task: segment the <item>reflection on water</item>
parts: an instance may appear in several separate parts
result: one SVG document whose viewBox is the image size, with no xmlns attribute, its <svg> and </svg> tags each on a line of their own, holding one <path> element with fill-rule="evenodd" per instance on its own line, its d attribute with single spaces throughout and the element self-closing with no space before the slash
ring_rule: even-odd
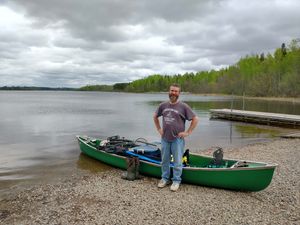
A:
<svg viewBox="0 0 300 225">
<path fill-rule="evenodd" d="M 262 100 L 256 100 L 248 99 L 244 100 L 244 104 L 242 98 L 236 98 L 232 99 L 228 97 L 221 99 L 213 99 L 208 98 L 204 99 L 196 99 L 194 98 L 192 102 L 189 98 L 185 97 L 185 102 L 191 106 L 194 110 L 198 110 L 199 113 L 209 113 L 209 109 L 214 109 L 231 108 L 239 110 L 243 110 L 256 111 L 265 112 L 280 113 L 289 114 L 300 115 L 300 104 L 295 102 L 272 101 Z M 153 101 L 148 104 L 155 106 L 161 102 L 159 101 Z"/>
<path fill-rule="evenodd" d="M 251 100 L 245 100 L 244 107 L 243 106 L 242 99 L 235 99 L 233 102 L 232 107 L 233 109 L 242 110 L 256 111 L 265 112 L 279 113 L 290 114 L 300 115 L 300 111 L 299 102 L 298 104 L 294 103 L 277 101 L 272 101 L 260 100 L 262 101 L 255 100 L 257 101 Z M 225 101 L 221 102 L 189 102 L 192 106 L 196 108 L 200 108 L 203 110 L 207 110 L 215 108 L 231 108 L 231 101 Z"/>
<path fill-rule="evenodd" d="M 81 153 L 77 161 L 77 167 L 80 169 L 88 171 L 92 173 L 95 173 L 104 171 L 112 169 L 113 168 L 92 158 L 82 153 Z"/>
<path fill-rule="evenodd" d="M 159 136 L 155 129 L 153 121 L 153 114 L 159 103 L 168 99 L 167 94 L 141 94 L 119 93 L 85 92 L 11 91 L 0 91 L 0 155 L 0 190 L 5 190 L 21 184 L 41 181 L 50 182 L 50 180 L 66 176 L 75 170 L 94 172 L 100 171 L 110 168 L 81 154 L 75 136 L 79 134 L 95 137 L 103 138 L 117 134 L 133 140 L 142 137 L 150 141 L 159 141 Z M 235 109 L 242 109 L 242 99 L 236 99 L 231 103 L 231 97 L 191 95 L 182 95 L 181 99 L 189 104 L 200 118 L 199 125 L 186 140 L 186 147 L 193 151 L 197 151 L 217 145 L 223 147 L 243 145 L 269 139 L 280 134 L 289 132 L 289 129 L 226 121 L 215 121 L 209 119 L 209 108 L 230 108 L 231 104 Z M 300 114 L 299 104 L 293 103 L 251 100 L 246 100 L 244 105 L 246 110 L 250 110 L 296 114 Z"/>
<path fill-rule="evenodd" d="M 235 130 L 240 133 L 242 137 L 259 137 L 270 138 L 275 137 L 280 135 L 280 130 L 270 129 L 266 127 L 251 125 L 253 126 L 247 125 L 248 126 L 236 124 L 235 126 Z"/>
</svg>

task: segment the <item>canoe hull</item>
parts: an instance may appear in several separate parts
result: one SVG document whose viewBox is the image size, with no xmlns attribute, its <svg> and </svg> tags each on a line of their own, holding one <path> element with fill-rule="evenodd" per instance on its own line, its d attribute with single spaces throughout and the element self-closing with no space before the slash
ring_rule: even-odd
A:
<svg viewBox="0 0 300 225">
<path fill-rule="evenodd" d="M 212 168 L 190 167 L 183 168 L 182 177 L 183 182 L 197 185 L 241 191 L 260 191 L 266 188 L 271 182 L 276 166 L 275 164 L 271 165 L 264 163 L 251 162 L 253 163 L 259 165 L 253 168 Z M 87 155 L 104 163 L 122 169 L 127 169 L 126 161 L 126 157 L 98 150 L 87 141 L 88 140 L 79 136 L 77 138 L 81 151 Z M 161 166 L 153 163 L 140 160 L 140 173 L 146 175 L 159 178 L 161 177 Z M 193 154 L 194 160 L 206 160 L 210 162 L 211 158 L 204 156 Z"/>
</svg>

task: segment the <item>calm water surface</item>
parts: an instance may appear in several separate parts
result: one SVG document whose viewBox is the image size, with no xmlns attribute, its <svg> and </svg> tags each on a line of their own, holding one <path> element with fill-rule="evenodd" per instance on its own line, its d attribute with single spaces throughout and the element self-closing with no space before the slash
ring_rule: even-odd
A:
<svg viewBox="0 0 300 225">
<path fill-rule="evenodd" d="M 154 112 L 160 102 L 167 100 L 167 94 L 140 94 L 118 93 L 83 92 L 11 91 L 0 91 L 0 194 L 4 195 L 17 188 L 40 182 L 48 182 L 65 177 L 76 171 L 86 170 L 90 172 L 109 169 L 110 167 L 97 162 L 81 154 L 75 138 L 79 134 L 103 138 L 116 134 L 132 139 L 143 137 L 151 141 L 157 141 L 159 138 L 154 126 L 152 118 Z M 241 146 L 251 143 L 268 140 L 280 134 L 290 132 L 291 129 L 224 121 L 209 120 L 209 109 L 216 108 L 230 108 L 232 104 L 234 109 L 242 109 L 242 101 L 238 98 L 232 102 L 230 97 L 219 96 L 182 95 L 181 99 L 189 104 L 200 118 L 199 124 L 191 136 L 187 138 L 186 143 L 188 148 L 195 152 L 214 146 L 228 147 L 233 146 Z M 245 110 L 251 110 L 295 114 L 300 114 L 299 104 L 270 101 L 245 100 Z"/>
</svg>

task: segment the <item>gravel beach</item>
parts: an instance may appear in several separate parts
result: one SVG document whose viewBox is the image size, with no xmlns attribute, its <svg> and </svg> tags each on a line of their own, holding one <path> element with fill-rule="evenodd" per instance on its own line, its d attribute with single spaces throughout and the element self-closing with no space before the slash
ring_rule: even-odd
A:
<svg viewBox="0 0 300 225">
<path fill-rule="evenodd" d="M 144 177 L 140 180 L 132 181 L 121 180 L 122 171 L 117 169 L 96 173 L 87 173 L 83 175 L 75 174 L 71 177 L 56 184 L 40 185 L 18 193 L 0 201 L 0 224 L 218 224 L 300 224 L 300 139 L 278 139 L 271 142 L 250 145 L 237 149 L 225 149 L 225 158 L 230 158 L 277 163 L 279 165 L 276 170 L 271 185 L 266 189 L 259 192 L 240 192 L 182 184 L 179 191 L 175 193 L 170 191 L 169 188 L 160 189 L 156 187 L 158 179 Z M 203 153 L 211 156 L 212 151 L 208 150 Z"/>
</svg>

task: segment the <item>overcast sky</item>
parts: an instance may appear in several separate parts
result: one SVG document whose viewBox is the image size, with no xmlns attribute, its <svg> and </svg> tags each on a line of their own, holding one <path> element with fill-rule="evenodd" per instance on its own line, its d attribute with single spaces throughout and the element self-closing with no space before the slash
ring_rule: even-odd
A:
<svg viewBox="0 0 300 225">
<path fill-rule="evenodd" d="M 174 74 L 222 68 L 235 63 L 242 57 L 250 54 L 272 52 L 284 42 L 288 44 L 292 39 L 300 38 L 300 0 L 294 0 L 144 0 L 87 0 L 0 0 L 0 86 L 17 86 L 79 87 L 89 84 L 112 84 L 118 82 L 129 82 L 153 74 Z"/>
</svg>

